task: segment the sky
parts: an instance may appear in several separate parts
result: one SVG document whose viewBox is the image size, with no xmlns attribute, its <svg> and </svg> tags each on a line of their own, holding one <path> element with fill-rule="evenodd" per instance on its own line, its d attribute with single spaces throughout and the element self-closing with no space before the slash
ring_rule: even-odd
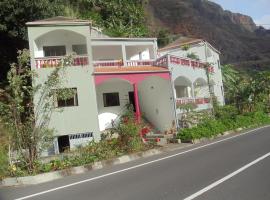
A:
<svg viewBox="0 0 270 200">
<path fill-rule="evenodd" d="M 256 24 L 264 26 L 266 28 L 270 29 L 270 0 L 210 0 L 217 3 L 223 7 L 223 9 L 233 11 L 231 12 L 236 12 L 251 16 Z"/>
</svg>

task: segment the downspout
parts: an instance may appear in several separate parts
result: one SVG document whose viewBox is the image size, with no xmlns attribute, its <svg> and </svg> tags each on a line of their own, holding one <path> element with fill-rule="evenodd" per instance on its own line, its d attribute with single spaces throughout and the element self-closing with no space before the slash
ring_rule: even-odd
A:
<svg viewBox="0 0 270 200">
<path fill-rule="evenodd" d="M 210 103 L 212 107 L 212 114 L 215 115 L 214 106 L 213 101 L 212 94 L 210 86 L 210 74 L 208 70 L 208 68 L 204 69 L 206 70 L 207 81 L 208 87 L 210 98 Z M 207 59 L 207 43 L 204 41 L 203 40 L 205 47 L 205 61 L 206 65 L 208 64 Z"/>
<path fill-rule="evenodd" d="M 173 101 L 174 113 L 175 117 L 174 115 L 175 119 L 175 123 L 177 131 L 180 129 L 179 126 L 177 114 L 177 110 L 176 101 L 174 93 L 174 84 L 172 78 L 172 72 L 173 68 L 170 68 L 170 58 L 168 53 L 167 56 L 167 64 L 169 69 L 171 88 L 172 93 L 173 97 L 172 96 Z"/>
</svg>

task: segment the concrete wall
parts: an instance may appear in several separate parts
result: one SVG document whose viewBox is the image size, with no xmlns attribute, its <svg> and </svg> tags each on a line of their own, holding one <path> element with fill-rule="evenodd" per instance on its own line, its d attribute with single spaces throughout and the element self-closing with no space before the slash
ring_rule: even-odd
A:
<svg viewBox="0 0 270 200">
<path fill-rule="evenodd" d="M 114 120 L 121 114 L 125 111 L 125 107 L 129 102 L 129 97 L 128 93 L 133 91 L 133 86 L 128 82 L 123 80 L 117 79 L 111 79 L 101 84 L 96 86 L 97 101 L 98 105 L 99 126 L 101 131 L 105 130 L 105 128 L 110 128 L 111 126 L 111 121 Z M 111 93 L 114 92 L 119 92 L 120 106 L 104 107 L 103 97 L 103 93 Z"/>
<path fill-rule="evenodd" d="M 127 46 L 125 47 L 126 55 L 126 59 L 129 60 L 140 60 L 140 58 L 139 54 L 141 53 L 141 59 L 144 60 L 154 59 L 154 52 L 153 46 L 147 45 L 143 45 L 139 46 Z"/>
<path fill-rule="evenodd" d="M 78 102 L 78 106 L 58 108 L 55 109 L 55 112 L 52 113 L 51 119 L 49 125 L 50 128 L 54 128 L 56 131 L 56 136 L 61 135 L 67 135 L 88 132 L 93 132 L 97 140 L 99 139 L 99 130 L 97 120 L 97 109 L 95 92 L 91 91 L 91 75 L 86 67 L 69 67 L 65 69 L 65 75 L 61 77 L 63 81 L 62 88 L 77 88 Z M 45 68 L 36 70 L 40 78 L 37 80 L 37 84 L 43 84 L 47 80 L 47 76 L 54 70 L 51 68 Z M 36 102 L 39 98 L 37 95 Z"/>
<path fill-rule="evenodd" d="M 92 46 L 93 57 L 94 61 L 103 60 L 118 60 L 123 59 L 122 49 L 121 46 L 117 45 L 119 46 L 107 45 L 109 46 Z"/>
<path fill-rule="evenodd" d="M 174 109 L 173 94 L 171 88 L 171 84 L 169 80 L 165 80 L 158 77 L 150 77 L 141 82 L 138 87 L 140 106 L 142 114 L 146 117 L 146 119 L 150 121 L 158 130 L 163 131 L 170 129 L 175 118 L 174 115 Z"/>
</svg>

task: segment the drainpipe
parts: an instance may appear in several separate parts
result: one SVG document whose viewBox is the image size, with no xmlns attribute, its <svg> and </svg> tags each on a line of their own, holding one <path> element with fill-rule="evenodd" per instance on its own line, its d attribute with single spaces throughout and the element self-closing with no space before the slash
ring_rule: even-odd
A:
<svg viewBox="0 0 270 200">
<path fill-rule="evenodd" d="M 173 98 L 173 104 L 175 121 L 176 129 L 179 130 L 179 126 L 177 114 L 177 108 L 176 101 L 176 97 L 174 93 L 174 83 L 172 79 L 172 72 L 173 68 L 170 68 L 170 58 L 168 54 L 167 55 L 167 61 L 169 70 L 170 78 L 171 92 L 172 90 L 173 95 L 172 100 Z"/>
<path fill-rule="evenodd" d="M 208 88 L 210 97 L 210 103 L 212 107 L 212 114 L 214 115 L 215 113 L 213 103 L 212 93 L 210 87 L 210 76 L 209 71 L 206 71 L 207 79 Z M 207 65 L 207 45 L 206 41 L 203 41 L 205 46 L 205 61 Z M 208 70 L 207 68 L 206 70 Z"/>
<path fill-rule="evenodd" d="M 136 110 L 135 117 L 136 115 L 136 120 L 139 124 L 141 121 L 141 115 L 139 103 L 138 88 L 138 83 L 134 83 L 133 85 L 134 91 L 134 98 Z"/>
</svg>

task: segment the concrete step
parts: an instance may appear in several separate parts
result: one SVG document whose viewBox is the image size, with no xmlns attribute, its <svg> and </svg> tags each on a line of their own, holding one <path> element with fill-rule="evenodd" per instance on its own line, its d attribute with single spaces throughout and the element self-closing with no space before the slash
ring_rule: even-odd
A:
<svg viewBox="0 0 270 200">
<path fill-rule="evenodd" d="M 160 146 L 164 146 L 164 145 L 168 144 L 168 140 L 165 138 L 145 138 L 144 141 L 147 142 L 154 142 L 158 145 Z"/>
<path fill-rule="evenodd" d="M 146 133 L 145 138 L 150 138 L 148 139 L 153 138 L 161 138 L 170 139 L 174 137 L 172 134 L 164 135 L 166 134 L 147 134 Z"/>
</svg>

